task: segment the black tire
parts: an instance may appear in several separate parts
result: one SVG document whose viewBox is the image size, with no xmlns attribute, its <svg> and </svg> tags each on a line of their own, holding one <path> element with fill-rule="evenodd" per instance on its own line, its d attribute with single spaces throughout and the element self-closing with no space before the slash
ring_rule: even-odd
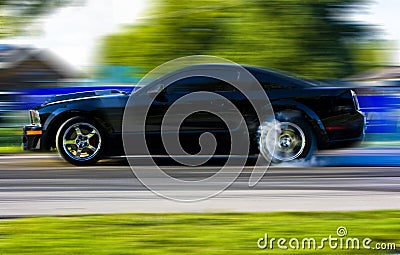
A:
<svg viewBox="0 0 400 255">
<path fill-rule="evenodd" d="M 100 125 L 90 119 L 83 117 L 74 117 L 63 123 L 58 130 L 56 137 L 56 146 L 59 153 L 65 160 L 77 166 L 85 166 L 94 164 L 103 157 L 103 153 L 105 149 L 105 133 Z"/>
<path fill-rule="evenodd" d="M 258 133 L 258 144 L 261 155 L 268 160 L 270 159 L 272 163 L 277 164 L 283 162 L 288 162 L 300 159 L 310 160 L 316 148 L 316 139 L 312 129 L 306 120 L 301 116 L 293 116 L 277 115 L 275 120 L 262 123 L 259 128 Z M 272 138 L 274 134 L 276 135 L 276 140 L 268 138 Z M 275 134 L 270 132 L 271 130 L 275 130 Z M 270 141 L 275 140 L 275 144 Z M 265 145 L 270 142 L 269 146 Z M 276 128 L 271 128 L 272 125 Z M 275 146 L 273 151 L 272 146 Z"/>
</svg>

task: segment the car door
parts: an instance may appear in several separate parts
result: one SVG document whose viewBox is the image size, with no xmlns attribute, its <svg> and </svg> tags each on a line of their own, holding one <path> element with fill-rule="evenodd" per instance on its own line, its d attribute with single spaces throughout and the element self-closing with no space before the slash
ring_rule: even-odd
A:
<svg viewBox="0 0 400 255">
<path fill-rule="evenodd" d="M 214 78 L 203 76 L 194 76 L 181 79 L 172 83 L 168 86 L 155 97 L 148 114 L 146 125 L 146 136 L 148 140 L 153 142 L 154 146 L 162 142 L 160 134 L 162 127 L 164 139 L 169 137 L 176 136 L 177 131 L 179 131 L 179 141 L 185 150 L 192 153 L 196 153 L 200 149 L 199 144 L 200 135 L 205 132 L 217 134 L 226 130 L 226 126 L 222 120 L 216 115 L 210 112 L 218 111 L 221 104 L 218 99 L 214 97 L 210 98 L 208 92 L 214 93 L 218 90 L 220 81 Z M 165 115 L 172 106 L 175 109 L 173 114 Z M 184 100 L 184 96 L 190 96 L 190 100 Z"/>
</svg>

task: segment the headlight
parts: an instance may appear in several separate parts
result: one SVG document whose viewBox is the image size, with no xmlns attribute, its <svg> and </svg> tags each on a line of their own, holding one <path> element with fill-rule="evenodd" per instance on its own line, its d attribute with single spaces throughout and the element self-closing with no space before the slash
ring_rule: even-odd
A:
<svg viewBox="0 0 400 255">
<path fill-rule="evenodd" d="M 30 116 L 31 124 L 35 125 L 39 125 L 41 124 L 40 120 L 40 116 L 38 111 L 36 110 L 30 110 L 29 113 L 30 111 Z"/>
</svg>

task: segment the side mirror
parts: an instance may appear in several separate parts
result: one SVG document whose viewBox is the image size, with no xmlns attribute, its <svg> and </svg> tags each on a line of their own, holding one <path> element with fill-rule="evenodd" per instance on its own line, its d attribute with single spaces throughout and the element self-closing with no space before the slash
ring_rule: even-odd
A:
<svg viewBox="0 0 400 255">
<path fill-rule="evenodd" d="M 147 93 L 150 97 L 154 98 L 158 95 L 164 90 L 165 86 L 164 84 L 158 84 L 154 86 L 147 91 Z"/>
</svg>

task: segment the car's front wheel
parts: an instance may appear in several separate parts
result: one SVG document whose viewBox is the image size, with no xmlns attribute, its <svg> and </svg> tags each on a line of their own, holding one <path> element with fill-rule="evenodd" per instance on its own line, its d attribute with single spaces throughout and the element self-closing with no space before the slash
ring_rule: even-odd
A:
<svg viewBox="0 0 400 255">
<path fill-rule="evenodd" d="M 286 162 L 298 159 L 310 159 L 316 147 L 316 140 L 311 128 L 305 120 L 301 118 L 294 118 L 296 119 L 275 120 L 262 123 L 259 128 L 259 134 L 258 143 L 260 152 L 264 157 L 269 159 L 274 163 Z"/>
<path fill-rule="evenodd" d="M 103 145 L 104 137 L 101 127 L 89 119 L 81 117 L 75 117 L 66 121 L 59 129 L 56 136 L 56 146 L 61 156 L 67 161 L 75 165 L 81 166 L 84 165 L 91 165 L 97 162 L 102 156 L 104 149 L 104 143 Z"/>
</svg>

